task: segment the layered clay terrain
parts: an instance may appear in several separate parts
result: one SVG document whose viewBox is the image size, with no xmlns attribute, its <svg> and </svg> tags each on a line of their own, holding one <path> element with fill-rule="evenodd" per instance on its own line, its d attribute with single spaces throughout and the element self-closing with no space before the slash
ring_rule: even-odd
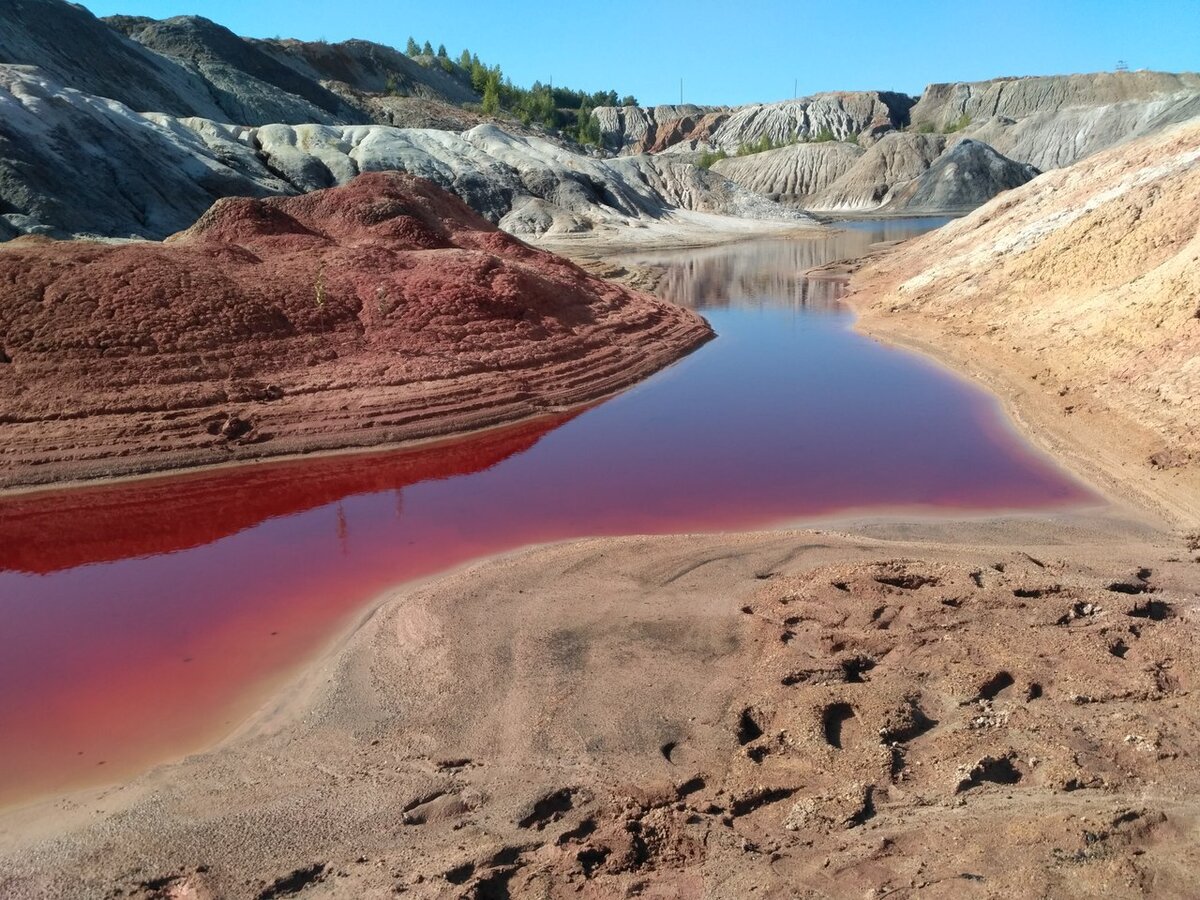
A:
<svg viewBox="0 0 1200 900">
<path fill-rule="evenodd" d="M 1197 414 L 1200 378 L 1200 123 L 1189 123 L 1102 153 L 1013 190 L 966 217 L 875 261 L 856 277 L 854 303 L 863 311 L 862 327 L 937 353 L 993 384 L 1021 419 L 1092 478 L 1140 495 L 1138 499 L 1190 528 L 1200 522 L 1200 433 Z"/>
<path fill-rule="evenodd" d="M 206 464 L 322 449 L 385 444 L 461 432 L 562 409 L 617 391 L 674 360 L 712 336 L 696 314 L 588 275 L 574 264 L 512 239 L 430 183 L 404 174 L 368 174 L 343 187 L 285 199 L 220 201 L 192 228 L 163 244 L 18 241 L 0 249 L 0 279 L 6 286 L 0 310 L 0 400 L 6 443 L 0 459 L 0 486 L 11 486 Z"/>
</svg>

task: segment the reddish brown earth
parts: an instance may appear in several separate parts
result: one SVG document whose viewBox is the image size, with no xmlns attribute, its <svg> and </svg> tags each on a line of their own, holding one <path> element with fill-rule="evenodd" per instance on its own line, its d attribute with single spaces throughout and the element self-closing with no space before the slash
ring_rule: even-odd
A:
<svg viewBox="0 0 1200 900">
<path fill-rule="evenodd" d="M 632 384 L 708 340 L 712 332 L 699 316 L 647 295 L 590 276 L 571 262 L 526 245 L 496 229 L 459 201 L 422 179 L 394 173 L 371 173 L 346 186 L 290 198 L 220 200 L 189 230 L 163 242 L 116 245 L 21 240 L 0 249 L 0 419 L 6 436 L 0 456 L 0 487 L 133 473 L 314 450 L 401 442 L 481 428 L 590 401 Z"/>
<path fill-rule="evenodd" d="M 659 153 L 676 144 L 686 141 L 705 141 L 710 139 L 715 131 L 729 118 L 729 112 L 714 112 L 696 116 L 686 116 L 655 129 L 648 135 L 643 148 L 638 152 Z"/>
</svg>

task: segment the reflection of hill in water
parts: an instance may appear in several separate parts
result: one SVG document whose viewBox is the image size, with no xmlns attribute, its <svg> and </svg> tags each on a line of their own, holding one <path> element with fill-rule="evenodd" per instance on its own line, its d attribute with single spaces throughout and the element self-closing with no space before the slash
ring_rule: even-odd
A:
<svg viewBox="0 0 1200 900">
<path fill-rule="evenodd" d="M 839 310 L 843 286 L 832 280 L 804 278 L 805 271 L 834 261 L 862 256 L 877 242 L 903 239 L 928 229 L 928 225 L 918 228 L 909 220 L 894 220 L 855 224 L 847 229 L 822 238 L 767 241 L 762 240 L 681 251 L 648 252 L 624 257 L 628 263 L 666 268 L 657 293 L 676 304 L 695 309 L 712 309 L 765 305 L 794 307 L 817 312 Z"/>
</svg>

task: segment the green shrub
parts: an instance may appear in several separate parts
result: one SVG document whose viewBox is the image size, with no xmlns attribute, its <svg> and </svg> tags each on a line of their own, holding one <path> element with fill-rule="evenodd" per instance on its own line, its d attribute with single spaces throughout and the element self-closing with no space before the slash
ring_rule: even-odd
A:
<svg viewBox="0 0 1200 900">
<path fill-rule="evenodd" d="M 943 133 L 949 134 L 961 131 L 970 125 L 972 120 L 970 116 L 963 114 L 960 118 L 953 122 L 946 125 L 943 130 Z"/>
<path fill-rule="evenodd" d="M 918 133 L 923 134 L 931 134 L 936 130 L 932 122 L 923 122 L 916 125 L 914 130 Z"/>
<path fill-rule="evenodd" d="M 696 165 L 700 168 L 708 170 L 714 164 L 719 161 L 728 158 L 726 153 L 722 148 L 715 151 L 702 151 Z"/>
</svg>

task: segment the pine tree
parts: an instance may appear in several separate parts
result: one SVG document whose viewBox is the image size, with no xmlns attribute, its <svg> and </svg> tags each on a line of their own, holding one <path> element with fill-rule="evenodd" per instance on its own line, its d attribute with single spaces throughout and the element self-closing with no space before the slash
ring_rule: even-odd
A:
<svg viewBox="0 0 1200 900">
<path fill-rule="evenodd" d="M 459 56 L 459 66 L 465 70 L 469 70 L 471 66 L 471 62 L 472 58 L 470 52 L 465 48 Z"/>
<path fill-rule="evenodd" d="M 448 59 L 448 54 L 446 48 L 444 44 L 439 44 L 437 51 L 437 57 L 440 59 Z"/>
<path fill-rule="evenodd" d="M 433 57 L 434 51 L 432 46 L 430 42 L 426 40 L 421 50 L 421 55 Z"/>
<path fill-rule="evenodd" d="M 499 69 L 487 74 L 486 81 L 483 92 L 482 105 L 482 112 L 487 115 L 496 115 L 499 111 Z"/>
<path fill-rule="evenodd" d="M 407 43 L 405 52 L 407 56 L 412 57 L 419 55 L 420 49 L 414 38 L 410 36 Z"/>
<path fill-rule="evenodd" d="M 486 67 L 484 67 L 477 57 L 473 55 L 470 67 L 470 73 L 472 88 L 477 92 L 482 93 L 486 86 L 489 73 Z"/>
</svg>

